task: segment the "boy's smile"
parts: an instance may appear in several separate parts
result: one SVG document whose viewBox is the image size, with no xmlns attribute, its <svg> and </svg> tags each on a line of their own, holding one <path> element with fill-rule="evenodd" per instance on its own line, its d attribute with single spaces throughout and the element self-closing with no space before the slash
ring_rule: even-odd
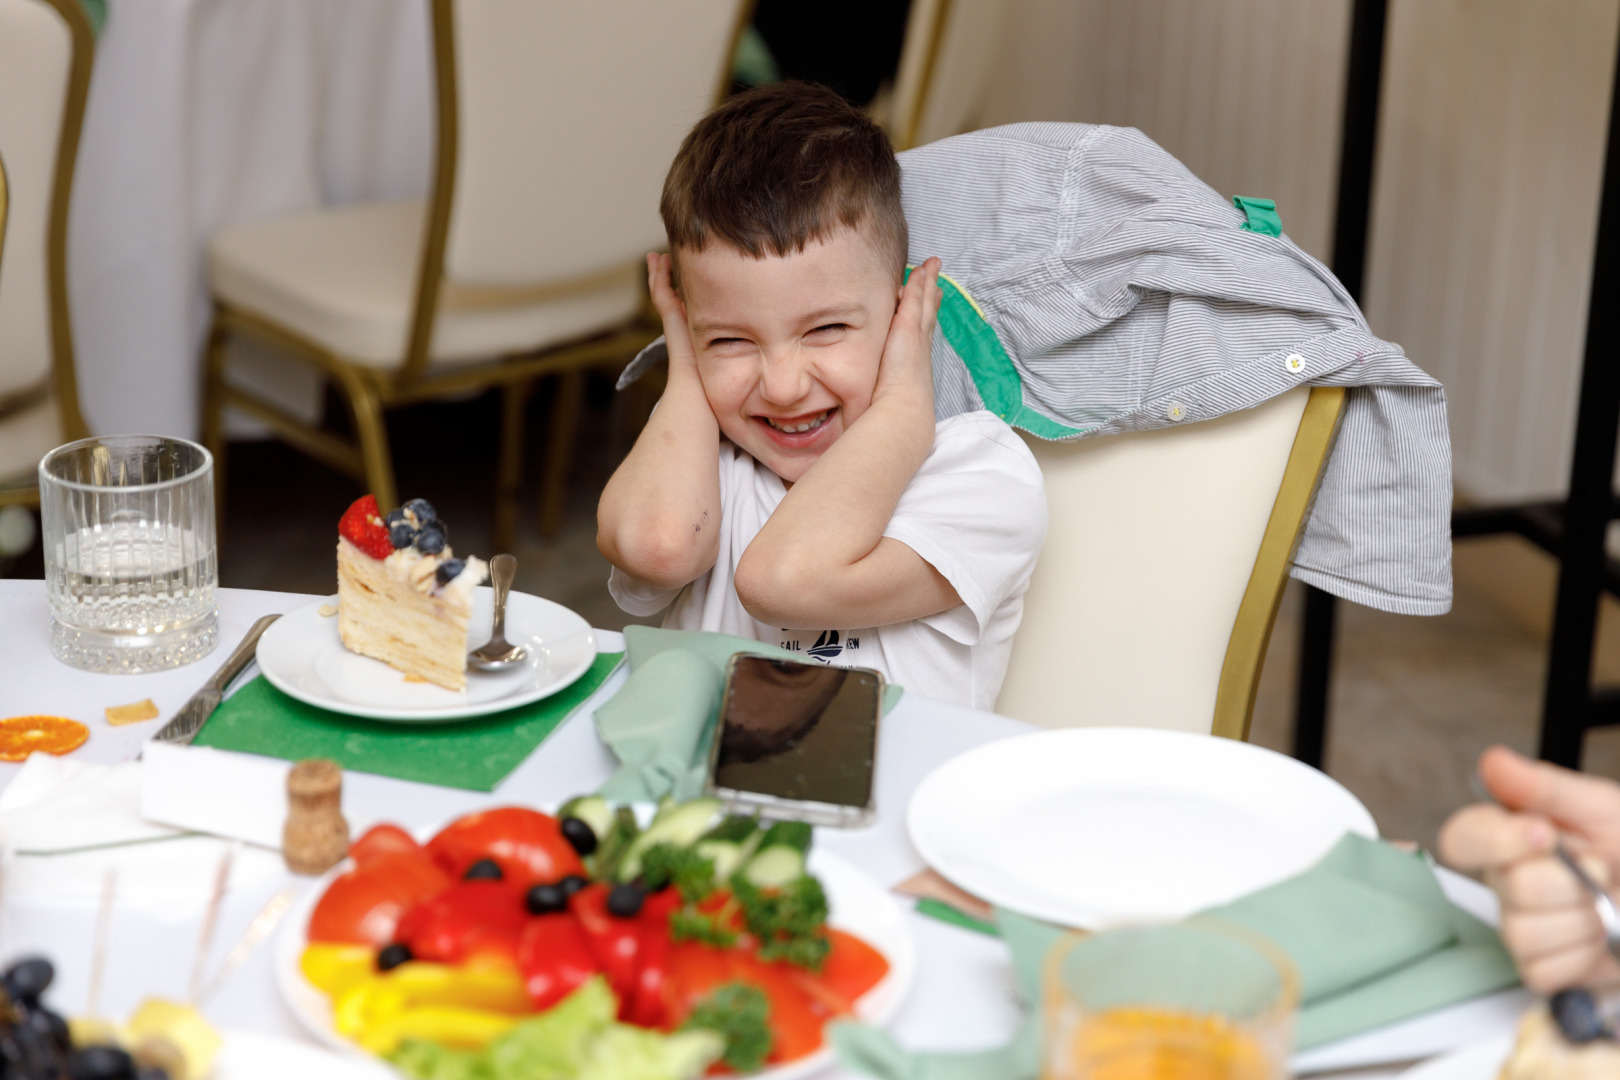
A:
<svg viewBox="0 0 1620 1080">
<path fill-rule="evenodd" d="M 800 253 L 756 259 L 721 241 L 710 242 L 702 251 L 678 251 L 680 289 L 705 394 L 725 436 L 790 484 L 799 480 L 814 462 L 869 407 L 898 295 L 899 275 L 860 232 L 845 228 L 826 241 L 813 241 Z"/>
</svg>

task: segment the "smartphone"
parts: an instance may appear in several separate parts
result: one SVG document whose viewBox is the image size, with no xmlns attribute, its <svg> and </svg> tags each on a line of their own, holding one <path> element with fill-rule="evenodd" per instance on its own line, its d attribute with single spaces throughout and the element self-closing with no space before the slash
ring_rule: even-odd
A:
<svg viewBox="0 0 1620 1080">
<path fill-rule="evenodd" d="M 838 667 L 738 653 L 728 663 L 716 736 L 712 739 L 709 790 L 739 812 L 758 812 L 762 817 L 844 827 L 866 824 L 874 814 L 875 755 L 884 679 L 871 669 Z"/>
</svg>

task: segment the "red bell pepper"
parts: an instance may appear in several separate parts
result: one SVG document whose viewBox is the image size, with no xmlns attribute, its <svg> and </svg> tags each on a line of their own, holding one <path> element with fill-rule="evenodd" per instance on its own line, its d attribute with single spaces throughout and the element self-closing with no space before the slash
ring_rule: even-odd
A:
<svg viewBox="0 0 1620 1080">
<path fill-rule="evenodd" d="M 545 1009 L 558 1002 L 598 972 L 598 966 L 584 931 L 572 913 L 560 912 L 531 919 L 524 931 L 518 948 L 517 963 L 528 993 L 537 1009 Z"/>
<path fill-rule="evenodd" d="M 570 909 L 582 928 L 598 964 L 621 1004 L 621 1012 L 627 1005 L 634 991 L 641 947 L 641 935 L 639 918 L 622 918 L 609 913 L 606 906 L 610 887 L 598 881 L 576 892 L 569 901 Z"/>
<path fill-rule="evenodd" d="M 490 953 L 515 960 L 519 942 L 529 918 L 520 893 L 502 881 L 474 880 L 458 883 L 409 909 L 399 921 L 394 937 L 408 946 L 416 959 L 456 964 L 479 954 Z"/>
<path fill-rule="evenodd" d="M 668 975 L 671 946 L 668 924 L 670 915 L 681 905 L 681 897 L 675 888 L 668 888 L 647 897 L 637 918 L 640 935 L 640 962 L 635 985 L 623 1017 L 627 1022 L 640 1026 L 657 1028 L 666 1026 L 670 1016 Z"/>
</svg>

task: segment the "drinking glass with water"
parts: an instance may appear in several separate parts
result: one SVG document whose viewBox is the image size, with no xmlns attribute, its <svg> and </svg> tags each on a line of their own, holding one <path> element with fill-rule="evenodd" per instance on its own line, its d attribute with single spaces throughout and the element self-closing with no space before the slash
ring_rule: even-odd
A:
<svg viewBox="0 0 1620 1080">
<path fill-rule="evenodd" d="M 217 645 L 217 578 L 212 459 L 207 449 L 186 440 L 154 436 L 113 436 L 84 439 L 52 450 L 39 464 L 39 482 L 47 589 L 52 615 L 52 652 L 64 662 L 93 672 L 134 673 L 173 668 L 202 658 Z"/>
</svg>

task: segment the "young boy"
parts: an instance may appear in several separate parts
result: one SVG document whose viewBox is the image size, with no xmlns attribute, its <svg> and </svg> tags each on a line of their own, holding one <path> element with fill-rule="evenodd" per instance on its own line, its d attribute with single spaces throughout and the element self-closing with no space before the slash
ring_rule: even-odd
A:
<svg viewBox="0 0 1620 1080">
<path fill-rule="evenodd" d="M 898 164 L 883 130 L 831 91 L 804 83 L 781 83 L 733 97 L 697 124 L 680 147 L 666 180 L 660 207 L 673 254 L 648 256 L 649 287 L 665 328 L 669 357 L 668 387 L 641 436 L 606 488 L 600 502 L 598 545 L 613 566 L 608 587 L 623 610 L 646 616 L 670 606 L 666 627 L 720 631 L 775 644 L 823 662 L 875 668 L 912 691 L 985 709 L 994 707 L 1047 521 L 1040 469 L 1022 440 L 996 416 L 980 410 L 936 422 L 930 353 L 939 301 L 939 260 L 930 258 L 906 280 L 907 240 Z"/>
</svg>

